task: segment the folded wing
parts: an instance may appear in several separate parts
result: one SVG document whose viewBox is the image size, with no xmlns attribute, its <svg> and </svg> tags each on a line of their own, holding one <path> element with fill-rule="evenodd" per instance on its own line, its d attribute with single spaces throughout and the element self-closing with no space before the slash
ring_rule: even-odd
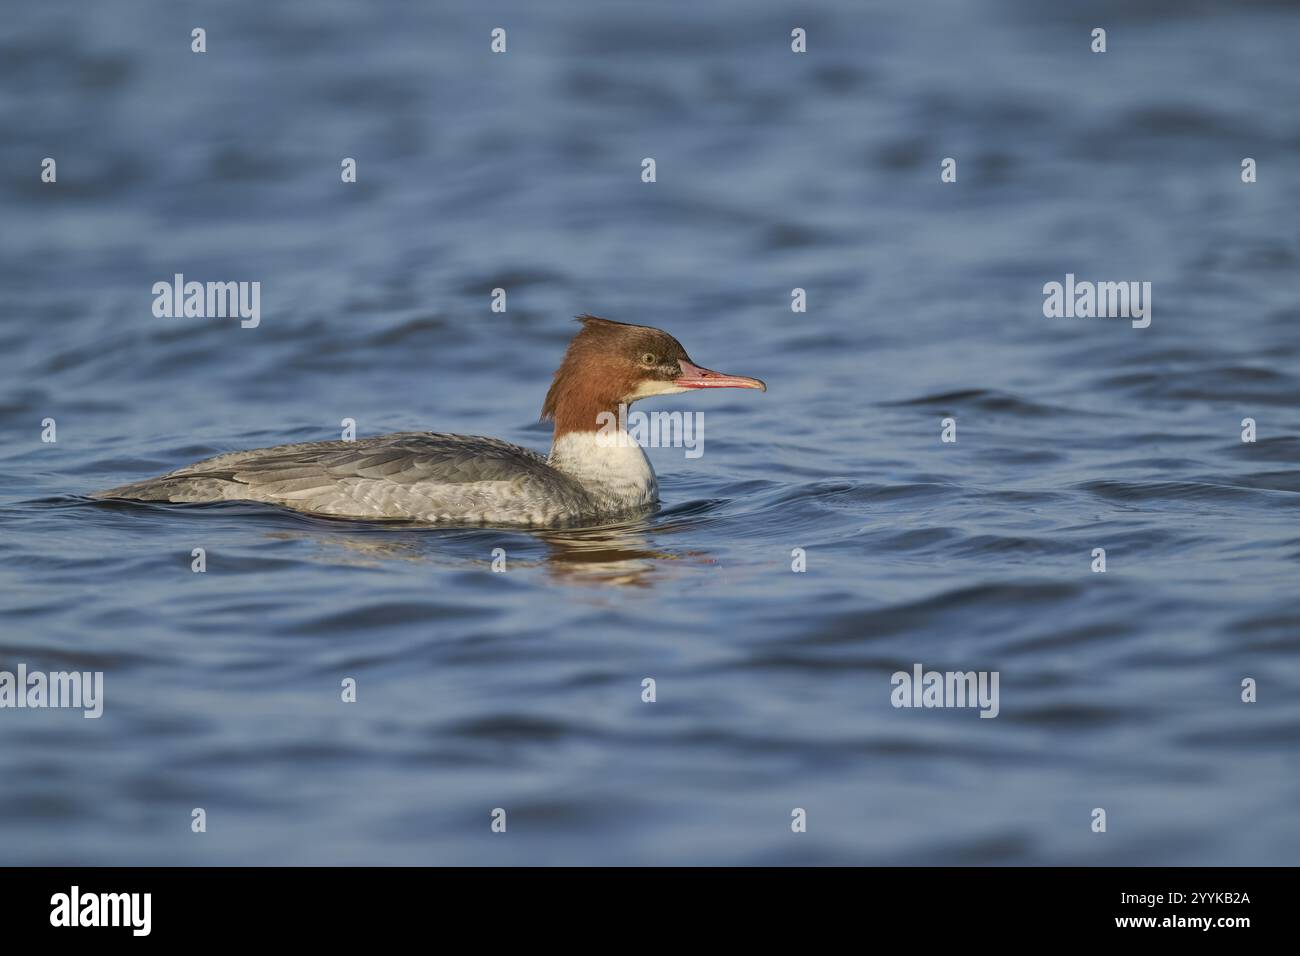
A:
<svg viewBox="0 0 1300 956">
<path fill-rule="evenodd" d="M 550 466 L 537 452 L 487 437 L 411 432 L 358 440 L 304 443 L 219 455 L 153 479 L 105 491 L 99 496 L 175 502 L 246 500 L 279 504 L 313 514 L 377 519 L 402 518 L 444 522 L 543 523 L 554 521 L 557 511 L 581 512 L 590 503 L 580 486 Z"/>
</svg>

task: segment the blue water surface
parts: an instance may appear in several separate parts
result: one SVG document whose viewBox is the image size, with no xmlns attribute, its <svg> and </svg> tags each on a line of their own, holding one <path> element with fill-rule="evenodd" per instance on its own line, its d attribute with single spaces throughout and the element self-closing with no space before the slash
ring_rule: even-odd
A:
<svg viewBox="0 0 1300 956">
<path fill-rule="evenodd" d="M 0 47 L 0 668 L 103 671 L 105 711 L 0 710 L 0 864 L 1290 864 L 1300 852 L 1300 332 L 1300 75 L 1294 50 L 1300 12 L 1292 3 L 667 3 L 51 2 L 13 5 Z M 704 365 L 766 379 L 769 391 L 675 395 L 642 407 L 705 413 L 705 454 L 653 448 L 663 508 L 645 519 L 566 533 L 397 528 L 324 521 L 248 504 L 195 507 L 93 502 L 88 494 L 227 450 L 338 437 L 345 417 L 365 436 L 415 428 L 492 435 L 546 450 L 540 403 L 579 311 L 666 328 Z M 914 666 L 1000 673 L 1000 715 L 892 707 L 890 674 Z M 173 277 L 262 283 L 261 322 L 153 316 L 152 284 Z M 1043 316 L 1043 283 L 1079 279 L 1152 282 L 1152 323 Z M 40 182 L 42 158 L 57 159 L 57 184 Z M 807 30 L 808 53 L 790 52 L 792 28 Z M 340 182 L 342 158 L 357 159 L 358 182 Z M 492 28 L 507 29 L 507 53 L 490 52 Z M 207 30 L 207 53 L 190 52 L 193 27 Z M 1107 28 L 1108 52 L 1090 52 L 1096 26 Z M 490 311 L 492 289 L 507 289 L 507 312 Z M 506 834 L 490 831 L 493 808 L 507 810 Z M 946 157 L 957 159 L 957 183 L 939 181 Z M 1241 702 L 1243 679 L 1258 681 L 1258 702 Z"/>
</svg>

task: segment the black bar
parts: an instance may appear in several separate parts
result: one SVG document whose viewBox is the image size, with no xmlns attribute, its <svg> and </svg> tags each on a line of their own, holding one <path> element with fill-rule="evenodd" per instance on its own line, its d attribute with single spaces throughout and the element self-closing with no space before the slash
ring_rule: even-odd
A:
<svg viewBox="0 0 1300 956">
<path fill-rule="evenodd" d="M 149 894 L 148 939 L 206 944 L 283 938 L 296 944 L 374 941 L 375 934 L 446 932 L 448 940 L 477 926 L 484 943 L 518 931 L 540 945 L 552 932 L 574 940 L 612 923 L 625 925 L 629 937 L 666 940 L 669 929 L 694 925 L 762 939 L 776 932 L 824 931 L 837 927 L 865 939 L 885 930 L 919 933 L 918 942 L 1105 938 L 1146 943 L 1202 938 L 1229 945 L 1260 929 L 1275 935 L 1288 924 L 1282 910 L 1294 875 L 1291 870 L 1240 868 L 1008 868 L 562 869 L 285 868 L 281 869 L 37 868 L 0 870 L 0 915 L 7 942 L 30 938 L 78 943 L 132 939 L 143 925 L 143 895 L 137 909 L 126 909 L 121 896 L 110 899 L 104 913 L 119 908 L 121 926 L 53 926 L 71 907 L 71 887 L 77 886 L 82 915 L 99 914 L 103 894 Z M 60 893 L 69 904 L 58 913 Z"/>
</svg>

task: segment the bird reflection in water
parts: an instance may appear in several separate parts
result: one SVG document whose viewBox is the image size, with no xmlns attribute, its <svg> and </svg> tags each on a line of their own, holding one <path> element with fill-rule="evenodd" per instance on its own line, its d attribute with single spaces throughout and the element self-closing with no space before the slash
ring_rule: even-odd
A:
<svg viewBox="0 0 1300 956">
<path fill-rule="evenodd" d="M 373 567 L 385 561 L 459 563 L 472 562 L 486 570 L 492 566 L 492 549 L 504 548 L 507 569 L 543 567 L 550 577 L 569 583 L 649 587 L 673 565 L 711 565 L 713 557 L 701 551 L 670 551 L 653 548 L 646 536 L 651 524 L 644 517 L 618 523 L 592 527 L 529 531 L 510 529 L 496 532 L 480 529 L 458 529 L 414 530 L 408 525 L 362 534 L 337 534 L 296 531 L 274 531 L 268 536 L 280 540 L 307 540 L 319 545 L 330 563 Z M 516 553 L 509 539 L 528 537 L 543 542 L 547 553 L 539 559 L 530 552 Z"/>
</svg>

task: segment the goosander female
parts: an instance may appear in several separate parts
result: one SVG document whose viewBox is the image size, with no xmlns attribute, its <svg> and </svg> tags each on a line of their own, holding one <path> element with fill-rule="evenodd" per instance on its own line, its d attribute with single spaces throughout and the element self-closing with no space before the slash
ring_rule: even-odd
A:
<svg viewBox="0 0 1300 956">
<path fill-rule="evenodd" d="M 240 500 L 270 503 L 313 515 L 368 520 L 401 519 L 428 523 L 555 527 L 588 522 L 644 508 L 659 500 L 656 476 L 642 449 L 624 433 L 610 434 L 606 423 L 623 421 L 617 407 L 644 398 L 698 389 L 731 387 L 767 390 L 759 379 L 724 374 L 694 365 L 677 339 L 662 330 L 579 315 L 582 327 L 569 344 L 542 406 L 542 419 L 555 421 L 549 457 L 494 438 L 408 431 L 358 440 L 299 443 L 219 455 L 155 478 L 103 491 L 95 497 L 192 503 Z"/>
</svg>

